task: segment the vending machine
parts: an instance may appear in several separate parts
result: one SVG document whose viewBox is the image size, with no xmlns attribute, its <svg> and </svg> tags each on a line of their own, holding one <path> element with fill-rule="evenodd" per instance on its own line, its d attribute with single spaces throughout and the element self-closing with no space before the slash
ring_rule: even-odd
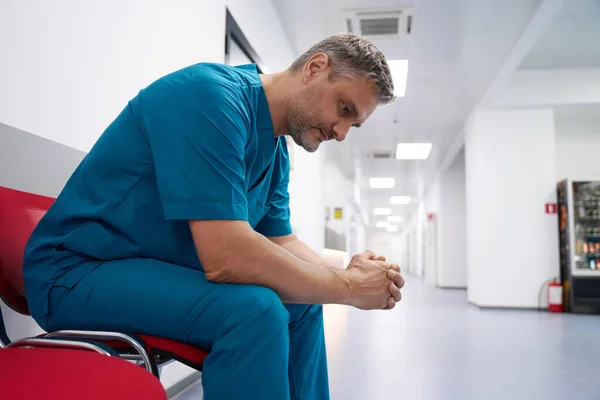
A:
<svg viewBox="0 0 600 400">
<path fill-rule="evenodd" d="M 561 279 L 563 286 L 563 302 L 565 311 L 580 313 L 600 313 L 600 180 L 586 179 L 567 179 L 558 183 L 557 187 L 558 203 Z"/>
</svg>

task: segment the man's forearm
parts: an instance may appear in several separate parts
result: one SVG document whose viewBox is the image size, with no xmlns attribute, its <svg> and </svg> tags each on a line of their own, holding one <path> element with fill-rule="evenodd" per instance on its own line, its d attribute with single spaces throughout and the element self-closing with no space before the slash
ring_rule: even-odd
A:
<svg viewBox="0 0 600 400">
<path fill-rule="evenodd" d="M 293 234 L 283 237 L 270 237 L 269 239 L 283 248 L 298 258 L 309 263 L 321 265 L 329 268 L 340 269 L 340 267 L 329 262 L 320 256 L 297 237 L 297 236 Z"/>
<path fill-rule="evenodd" d="M 252 230 L 246 223 L 238 221 L 191 221 L 190 225 L 200 260 L 204 268 L 207 280 L 217 283 L 228 283 L 251 284 L 269 287 L 277 292 L 283 301 L 289 303 L 305 303 L 324 304 L 331 303 L 346 304 L 350 301 L 349 284 L 345 271 L 335 271 L 301 259 Z M 235 248 L 231 248 L 230 243 L 235 243 Z"/>
</svg>

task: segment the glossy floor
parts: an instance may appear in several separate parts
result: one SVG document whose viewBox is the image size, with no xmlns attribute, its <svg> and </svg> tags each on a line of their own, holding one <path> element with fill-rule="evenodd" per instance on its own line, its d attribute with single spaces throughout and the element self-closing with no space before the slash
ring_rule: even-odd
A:
<svg viewBox="0 0 600 400">
<path fill-rule="evenodd" d="M 392 311 L 367 312 L 340 306 L 327 306 L 325 315 L 332 400 L 378 400 L 382 399 L 425 400 L 600 400 L 600 316 L 560 315 L 543 312 L 511 310 L 482 310 L 467 303 L 465 290 L 445 290 L 427 287 L 417 278 L 408 278 L 403 301 Z M 177 400 L 200 399 L 201 388 L 197 385 L 178 396 Z"/>
</svg>

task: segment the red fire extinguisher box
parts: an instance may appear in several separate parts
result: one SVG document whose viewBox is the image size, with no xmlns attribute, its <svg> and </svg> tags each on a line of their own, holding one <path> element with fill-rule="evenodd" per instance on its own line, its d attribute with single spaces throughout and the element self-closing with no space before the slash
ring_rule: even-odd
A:
<svg viewBox="0 0 600 400">
<path fill-rule="evenodd" d="M 548 310 L 551 312 L 563 312 L 563 287 L 561 282 L 553 281 L 548 284 L 548 291 L 547 295 L 548 299 Z"/>
</svg>

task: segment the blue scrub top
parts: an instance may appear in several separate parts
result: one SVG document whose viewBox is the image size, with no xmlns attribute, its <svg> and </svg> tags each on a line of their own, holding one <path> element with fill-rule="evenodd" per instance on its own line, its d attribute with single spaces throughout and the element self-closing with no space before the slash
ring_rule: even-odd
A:
<svg viewBox="0 0 600 400">
<path fill-rule="evenodd" d="M 35 229 L 26 247 L 24 269 L 26 291 L 32 316 L 39 318 L 48 314 L 47 294 L 54 285 L 71 287 L 94 268 L 105 261 L 128 258 L 154 258 L 178 265 L 202 270 L 189 229 L 188 220 L 245 220 L 258 232 L 266 236 L 282 236 L 291 234 L 288 191 L 289 161 L 285 137 L 275 138 L 269 106 L 255 65 L 233 67 L 219 64 L 201 63 L 167 75 L 141 91 L 109 126 L 73 174 L 54 204 Z"/>
</svg>

